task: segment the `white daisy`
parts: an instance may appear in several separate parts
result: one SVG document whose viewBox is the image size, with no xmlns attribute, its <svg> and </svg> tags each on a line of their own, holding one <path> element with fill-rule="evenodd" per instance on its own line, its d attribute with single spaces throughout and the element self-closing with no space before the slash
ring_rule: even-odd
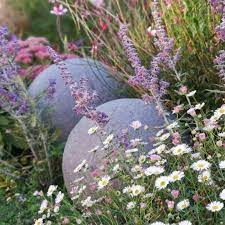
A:
<svg viewBox="0 0 225 225">
<path fill-rule="evenodd" d="M 152 225 L 166 225 L 166 224 L 162 222 L 156 221 L 156 222 L 149 224 Z"/>
<path fill-rule="evenodd" d="M 91 135 L 95 133 L 96 133 L 99 128 L 98 126 L 93 126 L 95 127 L 91 127 L 88 131 L 88 134 Z"/>
<path fill-rule="evenodd" d="M 130 202 L 127 204 L 127 208 L 128 210 L 132 209 L 136 206 L 136 202 Z"/>
<path fill-rule="evenodd" d="M 151 166 L 147 168 L 144 170 L 144 173 L 146 176 L 157 175 L 161 174 L 165 171 L 163 167 L 157 166 Z"/>
<path fill-rule="evenodd" d="M 155 182 L 155 187 L 160 190 L 163 189 L 165 189 L 169 183 L 170 181 L 169 177 L 165 176 L 160 176 L 162 177 L 157 178 Z"/>
<path fill-rule="evenodd" d="M 95 153 L 99 148 L 99 146 L 96 146 L 87 152 L 91 153 Z"/>
<path fill-rule="evenodd" d="M 178 155 L 176 156 L 180 155 L 184 155 L 183 154 L 191 152 L 191 148 L 189 147 L 185 144 L 180 144 L 176 146 L 172 148 L 171 147 L 171 151 L 173 155 Z"/>
<path fill-rule="evenodd" d="M 48 205 L 48 201 L 46 199 L 42 201 L 40 208 L 38 212 L 40 214 L 41 214 L 47 209 Z"/>
<path fill-rule="evenodd" d="M 114 137 L 114 136 L 115 135 L 111 134 L 103 141 L 103 145 L 107 147 L 108 147 L 108 146 L 112 141 Z"/>
<path fill-rule="evenodd" d="M 134 121 L 129 125 L 135 130 L 139 130 L 137 129 L 141 128 L 142 125 L 140 121 L 136 120 L 138 121 Z"/>
<path fill-rule="evenodd" d="M 138 148 L 132 148 L 134 149 L 129 149 L 124 152 L 127 154 L 134 153 L 139 151 Z"/>
<path fill-rule="evenodd" d="M 57 185 L 50 185 L 48 189 L 47 194 L 48 197 L 52 196 L 53 192 L 57 190 Z"/>
<path fill-rule="evenodd" d="M 218 136 L 224 138 L 225 136 L 225 132 L 221 132 L 223 133 L 218 133 Z"/>
<path fill-rule="evenodd" d="M 132 197 L 137 196 L 144 192 L 145 190 L 145 188 L 143 186 L 139 185 L 132 185 L 130 188 L 130 193 Z"/>
<path fill-rule="evenodd" d="M 81 203 L 83 207 L 88 207 L 86 208 L 92 207 L 92 206 L 95 202 L 91 200 L 91 196 L 88 196 L 85 200 L 81 201 Z"/>
<path fill-rule="evenodd" d="M 111 178 L 109 178 L 111 177 L 107 175 L 105 176 L 104 176 L 99 180 L 98 185 L 98 189 L 102 189 L 108 185 Z"/>
<path fill-rule="evenodd" d="M 196 91 L 196 90 L 192 91 L 186 95 L 189 97 L 191 97 L 195 95 Z"/>
<path fill-rule="evenodd" d="M 184 176 L 184 172 L 180 171 L 173 171 L 169 176 L 171 182 L 180 181 Z"/>
<path fill-rule="evenodd" d="M 170 136 L 170 133 L 165 133 L 167 134 L 163 134 L 160 138 L 159 136 L 159 141 L 163 142 L 163 141 L 167 140 Z"/>
<path fill-rule="evenodd" d="M 178 211 L 180 211 L 190 206 L 190 203 L 188 199 L 183 199 L 185 200 L 180 201 L 177 205 L 176 207 Z"/>
<path fill-rule="evenodd" d="M 221 169 L 225 169 L 225 160 L 221 161 L 219 164 L 219 168 Z"/>
<path fill-rule="evenodd" d="M 63 193 L 60 191 L 59 191 L 55 199 L 55 203 L 58 204 L 62 201 L 64 197 L 64 193 Z"/>
<path fill-rule="evenodd" d="M 204 160 L 198 160 L 198 161 L 192 164 L 191 167 L 193 170 L 198 171 L 208 170 L 209 169 L 211 165 L 208 161 Z"/>
<path fill-rule="evenodd" d="M 219 196 L 221 196 L 219 197 L 223 200 L 225 200 L 225 189 L 223 189 Z"/>
<path fill-rule="evenodd" d="M 178 225 L 192 225 L 192 223 L 190 221 L 186 220 L 179 222 Z"/>
<path fill-rule="evenodd" d="M 211 183 L 212 179 L 211 181 L 211 174 L 209 170 L 205 170 L 207 171 L 204 171 L 200 174 L 198 176 L 198 181 L 201 183 Z"/>
<path fill-rule="evenodd" d="M 206 206 L 206 210 L 207 209 L 212 212 L 217 212 L 221 210 L 224 206 L 225 205 L 221 202 L 217 201 L 214 201 L 210 203 Z"/>
<path fill-rule="evenodd" d="M 72 172 L 77 173 L 84 167 L 87 162 L 88 161 L 84 160 L 74 169 L 74 171 Z"/>
</svg>

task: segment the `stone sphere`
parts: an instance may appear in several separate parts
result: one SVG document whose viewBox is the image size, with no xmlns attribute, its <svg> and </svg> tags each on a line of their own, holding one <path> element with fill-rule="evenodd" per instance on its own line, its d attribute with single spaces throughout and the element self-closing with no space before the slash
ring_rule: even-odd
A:
<svg viewBox="0 0 225 225">
<path fill-rule="evenodd" d="M 155 104 L 146 105 L 143 100 L 139 99 L 129 99 L 125 98 L 111 101 L 97 107 L 97 110 L 104 112 L 109 116 L 109 120 L 108 124 L 104 127 L 104 131 L 108 134 L 112 133 L 117 136 L 121 136 L 124 129 L 128 129 L 129 138 L 132 139 L 136 138 L 140 138 L 144 141 L 149 143 L 146 147 L 149 151 L 151 148 L 153 143 L 151 141 L 157 132 L 161 129 L 164 124 L 164 120 L 157 110 Z M 94 170 L 102 165 L 103 151 L 98 151 L 94 154 L 89 151 L 97 146 L 101 146 L 102 141 L 100 140 L 100 136 L 97 134 L 88 135 L 88 130 L 93 127 L 96 126 L 94 122 L 88 119 L 83 117 L 71 132 L 66 143 L 63 156 L 63 164 L 62 166 L 65 184 L 69 193 L 72 189 L 73 181 L 78 178 L 78 175 L 73 172 L 76 167 L 84 160 L 88 160 L 87 161 L 91 170 Z M 141 121 L 142 127 L 138 131 L 133 129 L 131 125 L 133 121 Z M 148 125 L 148 130 L 144 129 L 144 125 Z"/>
<path fill-rule="evenodd" d="M 56 65 L 50 65 L 47 69 L 40 73 L 32 83 L 29 88 L 29 92 L 32 98 L 39 98 L 38 103 L 38 107 L 41 112 L 41 117 L 44 121 L 48 121 L 55 128 L 59 128 L 61 132 L 61 136 L 59 137 L 63 140 L 66 140 L 70 132 L 74 127 L 79 120 L 80 120 L 81 116 L 76 114 L 72 109 L 74 106 L 74 102 L 70 94 L 69 89 L 65 84 Z M 97 106 L 111 100 L 119 98 L 120 94 L 118 93 L 124 86 L 113 77 L 115 77 L 112 73 L 108 67 L 101 63 L 87 58 L 76 58 L 72 59 L 65 60 L 66 65 L 68 69 L 71 73 L 74 80 L 75 81 L 79 82 L 82 77 L 88 79 L 88 88 L 93 91 L 96 91 L 98 95 L 95 104 Z M 49 85 L 49 80 L 54 79 L 56 82 L 56 91 L 52 99 L 50 100 L 43 95 L 43 92 L 46 91 Z"/>
</svg>

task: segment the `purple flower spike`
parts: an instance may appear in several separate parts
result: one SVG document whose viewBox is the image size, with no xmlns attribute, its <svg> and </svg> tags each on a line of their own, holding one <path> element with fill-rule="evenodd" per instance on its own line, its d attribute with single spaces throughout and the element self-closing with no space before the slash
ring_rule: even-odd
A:
<svg viewBox="0 0 225 225">
<path fill-rule="evenodd" d="M 87 87 L 87 80 L 85 79 L 81 79 L 79 83 L 78 83 L 74 81 L 70 72 L 67 68 L 64 62 L 58 54 L 50 47 L 48 47 L 48 50 L 52 59 L 54 62 L 58 67 L 60 71 L 60 74 L 65 83 L 69 88 L 72 98 L 73 96 L 75 106 L 74 106 L 73 110 L 78 114 L 80 114 L 94 121 L 100 125 L 105 125 L 108 121 L 108 117 L 105 113 L 97 111 L 95 107 L 94 106 L 94 100 L 95 100 L 97 96 L 96 92 L 90 92 Z"/>
</svg>

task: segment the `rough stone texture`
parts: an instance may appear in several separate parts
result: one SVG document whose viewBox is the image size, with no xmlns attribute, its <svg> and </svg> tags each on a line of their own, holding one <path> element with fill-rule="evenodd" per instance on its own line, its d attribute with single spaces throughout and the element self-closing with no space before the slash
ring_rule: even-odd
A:
<svg viewBox="0 0 225 225">
<path fill-rule="evenodd" d="M 46 97 L 40 98 L 38 106 L 41 111 L 42 111 L 41 115 L 44 120 L 52 122 L 53 127 L 60 128 L 61 132 L 62 132 L 61 137 L 62 140 L 66 140 L 70 132 L 74 127 L 76 123 L 80 120 L 81 116 L 75 114 L 72 110 L 74 103 L 69 91 L 68 87 L 66 87 L 59 73 L 59 71 L 56 65 L 52 65 L 42 72 L 32 83 L 29 88 L 29 92 L 32 97 L 36 97 L 41 95 L 47 88 L 49 84 L 49 79 L 56 79 L 56 92 L 54 95 L 53 99 L 49 101 Z M 94 61 L 91 59 L 76 58 L 74 59 L 69 59 L 65 61 L 68 69 L 69 69 L 75 81 L 79 81 L 82 77 L 88 79 L 88 87 L 91 89 L 96 91 L 99 96 L 95 103 L 97 106 L 111 100 L 119 98 L 118 89 L 121 88 L 121 84 L 113 78 L 112 74 L 108 68 L 100 62 Z"/>
<path fill-rule="evenodd" d="M 149 105 L 145 105 L 143 101 L 139 99 L 129 99 L 125 98 L 111 101 L 104 104 L 98 107 L 97 109 L 105 113 L 109 116 L 110 120 L 104 129 L 108 134 L 112 132 L 117 135 L 120 135 L 123 129 L 128 129 L 129 134 L 131 139 L 141 137 L 143 141 L 149 141 L 164 124 L 164 120 L 157 112 L 154 104 Z M 92 170 L 96 169 L 96 165 L 100 166 L 101 164 L 103 153 L 100 151 L 94 154 L 89 152 L 87 152 L 99 145 L 101 146 L 101 142 L 97 134 L 88 135 L 88 129 L 96 125 L 91 121 L 83 117 L 71 132 L 69 136 L 64 150 L 63 161 L 63 172 L 65 184 L 69 193 L 71 190 L 71 186 L 73 181 L 78 178 L 76 174 L 73 173 L 73 171 L 77 166 L 81 162 L 85 159 L 87 160 Z M 144 125 L 148 125 L 150 127 L 147 131 L 142 127 L 138 132 L 133 130 L 130 126 L 131 122 L 138 120 Z M 149 151 L 153 144 L 149 142 L 148 147 Z"/>
</svg>

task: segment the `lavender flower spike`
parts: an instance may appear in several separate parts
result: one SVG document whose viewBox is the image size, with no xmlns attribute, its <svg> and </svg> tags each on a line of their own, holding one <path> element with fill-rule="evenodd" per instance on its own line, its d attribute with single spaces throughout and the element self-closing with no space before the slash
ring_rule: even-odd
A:
<svg viewBox="0 0 225 225">
<path fill-rule="evenodd" d="M 68 69 L 67 69 L 65 64 L 59 55 L 50 47 L 48 47 L 48 50 L 52 59 L 54 62 L 58 67 L 60 71 L 60 74 L 66 85 L 69 87 L 72 98 L 73 96 L 75 106 L 74 106 L 73 110 L 77 113 L 87 117 L 88 118 L 96 122 L 100 125 L 105 125 L 108 121 L 108 117 L 105 113 L 97 111 L 94 105 L 94 101 L 97 96 L 98 95 L 94 92 L 92 93 L 88 90 L 87 85 L 87 80 L 83 79 L 81 79 L 79 83 L 75 82 L 73 79 L 71 74 Z"/>
</svg>

